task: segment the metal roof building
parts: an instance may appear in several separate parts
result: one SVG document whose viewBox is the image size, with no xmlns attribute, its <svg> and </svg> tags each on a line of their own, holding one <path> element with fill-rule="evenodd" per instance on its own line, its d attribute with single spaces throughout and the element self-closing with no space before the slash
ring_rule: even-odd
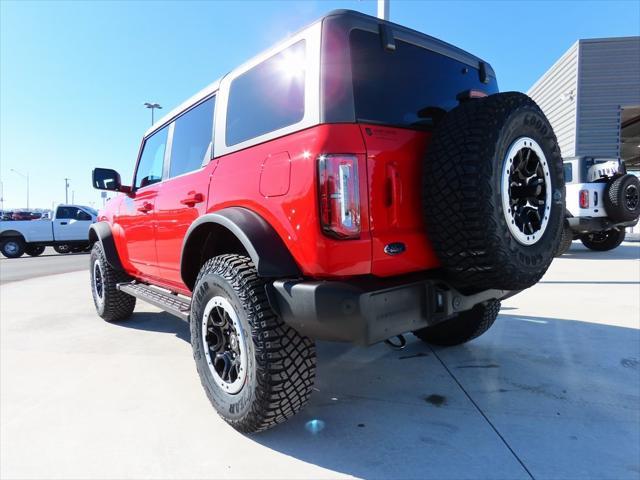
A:
<svg viewBox="0 0 640 480">
<path fill-rule="evenodd" d="M 556 62 L 527 92 L 541 107 L 549 119 L 558 138 L 563 157 L 580 156 L 609 157 L 622 157 L 632 169 L 640 169 L 640 37 L 609 38 L 578 40 Z"/>
</svg>

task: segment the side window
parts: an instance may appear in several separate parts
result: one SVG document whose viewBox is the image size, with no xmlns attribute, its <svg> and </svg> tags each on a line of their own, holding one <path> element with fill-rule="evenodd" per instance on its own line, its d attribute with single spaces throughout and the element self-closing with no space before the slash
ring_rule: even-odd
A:
<svg viewBox="0 0 640 480">
<path fill-rule="evenodd" d="M 244 141 L 279 129 L 300 122 L 304 116 L 305 72 L 305 41 L 301 40 L 288 48 L 252 68 L 236 78 L 231 82 L 227 110 L 225 143 L 228 147 Z"/>
<path fill-rule="evenodd" d="M 200 168 L 207 157 L 211 155 L 213 120 L 215 97 L 212 97 L 179 117 L 175 122 L 171 151 L 170 169 L 169 176 L 171 178 Z"/>
<path fill-rule="evenodd" d="M 78 209 L 74 207 L 58 207 L 56 214 L 56 219 L 75 219 Z"/>
<path fill-rule="evenodd" d="M 87 221 L 92 219 L 91 215 L 84 211 L 79 209 L 77 209 L 76 217 L 76 220 L 83 221 Z"/>
<path fill-rule="evenodd" d="M 166 145 L 168 128 L 165 127 L 145 140 L 144 146 L 137 170 L 134 184 L 136 188 L 141 188 L 158 182 L 162 180 L 162 174 L 163 170 L 165 149 Z"/>
</svg>

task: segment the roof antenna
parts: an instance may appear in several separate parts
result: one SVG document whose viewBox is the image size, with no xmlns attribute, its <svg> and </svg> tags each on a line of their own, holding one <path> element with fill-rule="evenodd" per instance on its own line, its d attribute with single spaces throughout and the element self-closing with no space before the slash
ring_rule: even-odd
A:
<svg viewBox="0 0 640 480">
<path fill-rule="evenodd" d="M 388 21 L 389 20 L 390 8 L 390 0 L 377 0 L 377 17 L 382 20 Z"/>
</svg>

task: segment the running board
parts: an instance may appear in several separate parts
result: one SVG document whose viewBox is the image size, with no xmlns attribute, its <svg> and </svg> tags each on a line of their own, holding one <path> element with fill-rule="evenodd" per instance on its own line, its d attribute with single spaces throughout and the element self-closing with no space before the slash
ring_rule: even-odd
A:
<svg viewBox="0 0 640 480">
<path fill-rule="evenodd" d="M 121 291 L 160 308 L 165 311 L 180 318 L 185 321 L 189 321 L 190 303 L 189 299 L 159 288 L 146 285 L 135 282 L 121 283 L 117 284 L 116 288 Z"/>
</svg>

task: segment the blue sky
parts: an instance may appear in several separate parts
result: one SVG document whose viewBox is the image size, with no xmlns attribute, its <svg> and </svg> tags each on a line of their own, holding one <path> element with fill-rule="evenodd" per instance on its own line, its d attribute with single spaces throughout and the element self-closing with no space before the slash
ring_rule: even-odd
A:
<svg viewBox="0 0 640 480">
<path fill-rule="evenodd" d="M 64 200 L 64 178 L 69 176 L 76 203 L 101 204 L 99 193 L 90 187 L 90 171 L 95 165 L 119 169 L 124 181 L 130 180 L 142 133 L 150 126 L 150 112 L 142 107 L 144 101 L 154 101 L 164 105 L 164 113 L 229 70 L 332 9 L 347 8 L 375 15 L 377 2 L 370 0 L 219 2 L 128 2 L 120 1 L 36 2 L 0 0 L 0 172 L 5 208 L 23 207 L 26 203 L 25 180 L 9 170 L 13 169 L 30 174 L 30 206 L 46 208 Z M 391 20 L 452 43 L 489 61 L 496 70 L 501 90 L 526 90 L 577 38 L 640 35 L 640 1 L 500 1 L 496 2 L 466 1 L 455 2 L 391 0 Z"/>
</svg>

